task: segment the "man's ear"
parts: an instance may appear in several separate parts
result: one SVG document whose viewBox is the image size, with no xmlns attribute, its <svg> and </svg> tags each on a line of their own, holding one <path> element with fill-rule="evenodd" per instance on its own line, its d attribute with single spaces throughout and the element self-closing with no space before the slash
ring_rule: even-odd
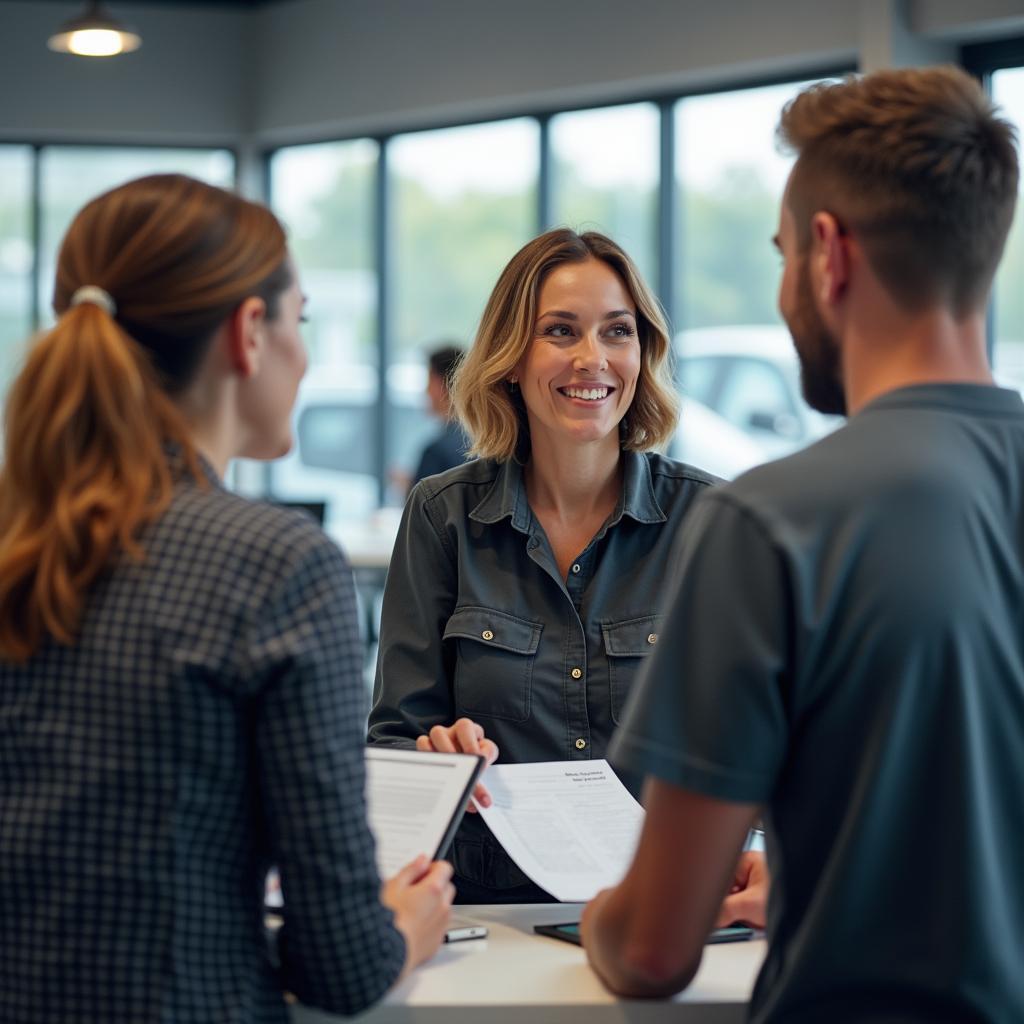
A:
<svg viewBox="0 0 1024 1024">
<path fill-rule="evenodd" d="M 820 211 L 811 216 L 811 269 L 813 294 L 821 309 L 833 307 L 844 297 L 850 281 L 850 254 L 848 246 L 849 236 L 831 213 Z"/>
<path fill-rule="evenodd" d="M 256 296 L 250 296 L 241 302 L 230 316 L 228 326 L 228 341 L 229 357 L 232 368 L 244 379 L 254 376 L 258 372 L 262 357 L 266 311 L 266 305 L 263 299 Z"/>
</svg>

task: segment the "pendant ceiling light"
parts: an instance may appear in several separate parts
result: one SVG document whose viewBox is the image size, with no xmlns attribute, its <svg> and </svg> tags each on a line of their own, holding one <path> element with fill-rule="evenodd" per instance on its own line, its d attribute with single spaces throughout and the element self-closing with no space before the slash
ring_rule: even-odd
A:
<svg viewBox="0 0 1024 1024">
<path fill-rule="evenodd" d="M 65 23 L 48 39 L 48 45 L 51 50 L 85 56 L 105 57 L 133 51 L 141 46 L 141 38 L 114 19 L 98 2 L 90 2 L 82 15 Z"/>
</svg>

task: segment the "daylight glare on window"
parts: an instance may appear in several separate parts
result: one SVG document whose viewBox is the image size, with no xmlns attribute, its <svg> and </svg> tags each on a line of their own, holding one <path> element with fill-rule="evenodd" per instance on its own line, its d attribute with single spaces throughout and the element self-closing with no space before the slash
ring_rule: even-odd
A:
<svg viewBox="0 0 1024 1024">
<path fill-rule="evenodd" d="M 1024 389 L 1024 251 L 1024 178 L 1022 176 L 1016 214 L 995 284 L 993 306 L 994 359 L 996 372 L 1002 382 Z M 1001 106 L 1004 114 L 1017 126 L 1018 140 L 1024 137 L 1024 67 L 996 71 L 992 77 L 992 92 L 994 101 Z"/>
</svg>

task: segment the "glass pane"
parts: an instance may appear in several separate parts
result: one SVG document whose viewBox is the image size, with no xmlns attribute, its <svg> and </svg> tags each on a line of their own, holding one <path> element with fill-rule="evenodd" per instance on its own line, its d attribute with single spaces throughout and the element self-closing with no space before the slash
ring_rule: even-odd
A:
<svg viewBox="0 0 1024 1024">
<path fill-rule="evenodd" d="M 311 361 L 296 404 L 295 449 L 271 468 L 271 487 L 275 497 L 293 501 L 326 501 L 328 526 L 348 517 L 364 516 L 378 504 L 376 411 L 378 396 L 376 331 L 377 327 L 378 295 L 373 232 L 378 145 L 370 140 L 291 147 L 276 152 L 270 161 L 272 206 L 285 223 L 307 301 L 308 322 L 304 334 Z"/>
<path fill-rule="evenodd" d="M 464 348 L 471 342 L 486 300 L 507 260 L 536 232 L 536 190 L 539 160 L 539 129 L 534 119 L 520 119 L 398 136 L 388 145 L 392 214 L 390 243 L 392 312 L 391 359 L 388 375 L 389 397 L 388 464 L 398 475 L 412 471 L 425 442 L 440 431 L 440 425 L 428 417 L 423 393 L 426 383 L 425 352 L 447 342 Z"/>
<path fill-rule="evenodd" d="M 39 305 L 43 326 L 53 322 L 51 303 L 56 260 L 61 241 L 74 215 L 85 202 L 117 185 L 146 174 L 177 172 L 184 173 L 222 187 L 232 188 L 234 183 L 234 157 L 228 150 L 64 146 L 44 148 L 41 153 L 41 264 Z"/>
<path fill-rule="evenodd" d="M 31 229 L 31 172 L 32 150 L 25 146 L 0 146 L 0 393 L 4 393 L 19 363 L 31 330 L 31 280 L 32 258 Z"/>
<path fill-rule="evenodd" d="M 1024 389 L 1024 288 L 1020 287 L 1024 278 L 1024 177 L 1022 177 L 1015 219 L 996 280 L 994 294 L 994 359 L 996 372 L 1001 382 Z M 1024 138 L 1024 67 L 996 71 L 992 77 L 993 98 L 1003 109 L 1004 114 L 1018 127 L 1018 141 Z"/>
<path fill-rule="evenodd" d="M 654 286 L 657 256 L 656 219 L 657 187 L 660 161 L 659 114 L 654 104 L 646 103 L 562 114 L 551 118 L 550 129 L 552 156 L 552 225 L 566 225 L 576 230 L 598 230 L 611 237 L 632 255 L 648 283 Z"/>
<path fill-rule="evenodd" d="M 675 298 L 679 324 L 676 346 L 683 375 L 690 360 L 698 360 L 702 374 L 709 375 L 708 361 L 717 365 L 715 389 L 704 402 L 764 458 L 774 457 L 817 438 L 839 421 L 819 416 L 807 407 L 800 394 L 798 367 L 790 339 L 776 308 L 780 263 L 770 241 L 777 229 L 779 206 L 793 158 L 776 151 L 775 131 L 782 107 L 808 83 L 787 84 L 686 98 L 675 106 L 678 267 Z M 716 446 L 703 437 L 686 437 L 685 451 L 699 464 L 704 446 L 712 457 Z M 697 430 L 707 417 L 687 416 L 685 408 L 679 431 Z"/>
</svg>

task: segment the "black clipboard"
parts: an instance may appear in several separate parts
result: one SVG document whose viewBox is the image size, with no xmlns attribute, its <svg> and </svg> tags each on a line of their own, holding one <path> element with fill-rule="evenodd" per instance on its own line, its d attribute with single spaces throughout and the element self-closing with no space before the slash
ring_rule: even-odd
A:
<svg viewBox="0 0 1024 1024">
<path fill-rule="evenodd" d="M 413 774 L 408 778 L 423 783 L 423 772 L 429 772 L 434 778 L 443 779 L 447 771 L 454 771 L 459 783 L 457 787 L 444 782 L 444 804 L 437 809 L 435 836 L 434 850 L 422 849 L 434 860 L 441 859 L 447 851 L 457 831 L 485 762 L 484 756 L 460 753 L 429 752 L 382 746 L 369 746 L 366 751 L 367 781 L 367 798 L 370 826 L 381 843 L 381 817 L 375 809 L 374 792 L 376 785 L 374 767 L 389 766 L 399 771 L 410 770 Z"/>
<path fill-rule="evenodd" d="M 481 755 L 428 752 L 392 747 L 368 746 L 365 753 L 367 801 L 370 826 L 375 835 L 379 854 L 385 838 L 381 834 L 383 815 L 378 814 L 376 828 L 374 806 L 375 775 L 380 790 L 380 775 L 374 769 L 383 766 L 398 773 L 391 781 L 393 790 L 396 779 L 400 783 L 402 772 L 409 772 L 408 778 L 420 784 L 424 781 L 423 771 L 427 771 L 431 778 L 444 779 L 448 769 L 455 773 L 450 780 L 438 783 L 440 806 L 433 818 L 430 847 L 417 852 L 428 853 L 432 860 L 443 859 L 458 829 L 478 779 L 485 765 L 485 758 Z M 283 907 L 279 889 L 274 893 L 270 887 L 266 897 L 265 909 L 269 914 L 282 915 Z M 406 859 L 411 860 L 415 852 Z"/>
</svg>

